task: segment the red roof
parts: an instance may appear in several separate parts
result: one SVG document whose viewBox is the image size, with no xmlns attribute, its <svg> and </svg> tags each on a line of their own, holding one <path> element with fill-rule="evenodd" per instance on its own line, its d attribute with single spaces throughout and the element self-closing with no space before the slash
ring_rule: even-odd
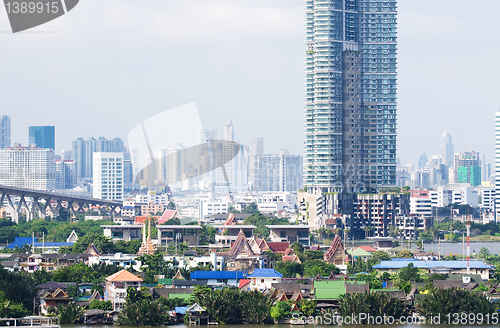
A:
<svg viewBox="0 0 500 328">
<path fill-rule="evenodd" d="M 288 248 L 289 248 L 290 244 L 287 242 L 267 242 L 268 247 L 274 252 L 279 253 L 285 253 Z"/>
<path fill-rule="evenodd" d="M 370 246 L 360 246 L 355 249 L 360 248 L 367 252 L 374 252 L 377 250 Z"/>
<path fill-rule="evenodd" d="M 243 288 L 246 285 L 251 282 L 251 279 L 240 279 L 239 282 L 239 288 Z"/>
<path fill-rule="evenodd" d="M 172 210 L 166 209 L 162 216 L 159 218 L 157 223 L 159 224 L 163 224 L 173 218 L 178 218 L 180 219 L 181 217 L 177 210 Z"/>
<path fill-rule="evenodd" d="M 135 220 L 135 224 L 138 225 L 143 225 L 145 221 L 150 217 L 148 216 L 136 216 Z M 158 217 L 152 217 L 152 218 L 155 223 L 158 219 Z"/>
</svg>

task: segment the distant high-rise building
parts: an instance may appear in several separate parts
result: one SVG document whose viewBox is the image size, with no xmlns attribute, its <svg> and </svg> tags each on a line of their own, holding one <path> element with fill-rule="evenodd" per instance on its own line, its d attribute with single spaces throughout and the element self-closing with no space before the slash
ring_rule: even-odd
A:
<svg viewBox="0 0 500 328">
<path fill-rule="evenodd" d="M 10 116 L 6 115 L 2 115 L 0 119 L 0 148 L 6 148 L 11 147 L 11 120 Z"/>
<path fill-rule="evenodd" d="M 72 189 L 76 187 L 77 183 L 76 165 L 76 161 L 72 160 L 64 159 L 59 160 L 55 160 L 55 189 Z"/>
<path fill-rule="evenodd" d="M 264 155 L 264 139 L 259 137 L 260 138 L 251 138 L 250 141 L 248 156 L 248 165 L 249 185 L 251 190 L 256 190 L 257 180 L 257 174 L 258 164 L 255 157 Z"/>
<path fill-rule="evenodd" d="M 297 191 L 302 188 L 303 181 L 302 180 L 302 156 L 291 156 L 287 150 L 281 150 L 279 155 L 270 155 L 256 156 L 256 181 L 253 190 L 258 191 Z"/>
<path fill-rule="evenodd" d="M 305 37 L 307 45 L 305 63 L 305 132 L 304 183 L 311 192 L 333 192 L 338 191 L 357 192 L 396 185 L 397 95 L 397 0 L 306 0 Z"/>
<path fill-rule="evenodd" d="M 428 160 L 427 156 L 424 152 L 423 155 L 422 153 L 419 159 L 418 165 L 418 169 L 421 169 L 426 167 Z"/>
<path fill-rule="evenodd" d="M 93 197 L 95 198 L 107 200 L 123 200 L 123 152 L 95 152 L 93 158 Z"/>
<path fill-rule="evenodd" d="M 71 160 L 72 158 L 72 151 L 70 150 L 61 150 L 61 159 L 64 160 Z"/>
<path fill-rule="evenodd" d="M 471 152 L 464 152 L 455 154 L 454 168 L 454 178 L 456 183 L 468 183 L 474 186 L 481 185 L 481 162 L 479 153 L 473 151 Z"/>
<path fill-rule="evenodd" d="M 44 190 L 54 190 L 55 186 L 55 169 L 54 150 L 46 148 L 22 147 L 16 144 L 15 147 L 0 149 L 0 184 L 3 185 L 29 189 Z"/>
<path fill-rule="evenodd" d="M 217 138 L 217 130 L 213 129 L 201 129 L 203 130 L 198 130 L 198 144 L 202 144 L 207 142 L 210 140 L 216 140 Z"/>
<path fill-rule="evenodd" d="M 34 146 L 41 148 L 55 149 L 55 126 L 29 126 L 29 145 Z"/>
<path fill-rule="evenodd" d="M 93 154 L 96 152 L 122 152 L 120 153 L 126 152 L 123 141 L 119 137 L 112 140 L 107 140 L 106 138 L 100 137 L 99 139 L 91 138 L 84 140 L 83 138 L 79 138 L 72 143 L 72 159 L 76 160 L 77 164 L 77 174 L 78 178 L 92 178 L 93 174 Z"/>
<path fill-rule="evenodd" d="M 233 141 L 234 139 L 234 129 L 233 124 L 231 120 L 228 120 L 226 123 L 224 131 L 224 139 L 226 140 Z"/>
<path fill-rule="evenodd" d="M 442 164 L 446 165 L 449 167 L 453 167 L 454 161 L 454 145 L 452 141 L 452 136 L 447 129 L 442 133 L 441 140 L 441 152 Z"/>
</svg>

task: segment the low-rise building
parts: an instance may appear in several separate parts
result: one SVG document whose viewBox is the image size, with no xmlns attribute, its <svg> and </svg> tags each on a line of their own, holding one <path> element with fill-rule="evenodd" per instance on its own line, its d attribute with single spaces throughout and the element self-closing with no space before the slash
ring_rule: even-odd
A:
<svg viewBox="0 0 500 328">
<path fill-rule="evenodd" d="M 250 289 L 255 290 L 261 290 L 259 291 L 267 290 L 272 288 L 272 284 L 281 283 L 281 278 L 283 275 L 279 272 L 274 269 L 255 269 L 253 273 L 248 276 L 251 281 L 249 287 Z"/>
<path fill-rule="evenodd" d="M 467 261 L 462 261 L 458 260 L 454 261 L 420 261 L 417 260 L 413 261 L 384 261 L 372 267 L 378 271 L 392 273 L 398 272 L 402 268 L 407 266 L 411 263 L 415 267 L 424 270 L 429 274 L 436 273 L 433 269 L 437 269 L 441 270 L 446 269 L 446 272 L 450 274 L 456 274 L 467 275 Z M 494 271 L 493 267 L 481 261 L 470 261 L 470 274 L 474 274 L 481 275 L 482 280 L 486 280 L 490 279 L 490 271 Z"/>
<path fill-rule="evenodd" d="M 309 234 L 312 227 L 307 225 L 266 225 L 266 227 L 270 229 L 270 233 L 269 238 L 272 242 L 285 242 L 292 243 L 296 241 L 305 246 L 310 246 L 310 238 Z"/>
<path fill-rule="evenodd" d="M 158 245 L 166 245 L 172 243 L 176 243 L 188 242 L 190 246 L 198 246 L 199 240 L 198 232 L 201 226 L 197 225 L 158 225 L 156 226 L 158 233 Z"/>
<path fill-rule="evenodd" d="M 131 287 L 139 290 L 143 281 L 144 280 L 135 275 L 123 269 L 120 271 L 106 278 L 105 291 L 104 297 L 106 301 L 111 301 L 113 306 L 113 311 L 119 311 L 123 308 L 125 303 L 125 299 L 127 295 L 127 288 Z"/>
<path fill-rule="evenodd" d="M 192 280 L 198 280 L 207 281 L 207 284 L 213 286 L 226 286 L 239 287 L 240 279 L 244 279 L 246 272 L 240 271 L 195 271 L 190 275 Z"/>
<path fill-rule="evenodd" d="M 120 240 L 127 241 L 136 240 L 140 240 L 142 236 L 141 237 L 141 233 L 142 225 L 101 225 L 104 231 L 104 236 L 110 238 L 114 241 Z"/>
<path fill-rule="evenodd" d="M 244 233 L 246 238 L 252 238 L 254 229 L 257 227 L 253 225 L 212 225 L 216 230 L 215 240 L 217 245 L 225 245 L 229 246 L 236 241 L 238 235 L 240 230 Z"/>
</svg>

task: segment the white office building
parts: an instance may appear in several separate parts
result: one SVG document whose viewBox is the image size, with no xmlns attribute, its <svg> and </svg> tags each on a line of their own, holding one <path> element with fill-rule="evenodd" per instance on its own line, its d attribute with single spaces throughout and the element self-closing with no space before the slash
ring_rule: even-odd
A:
<svg viewBox="0 0 500 328">
<path fill-rule="evenodd" d="M 123 200 L 123 153 L 111 152 L 97 152 L 93 154 L 93 197 L 95 198 L 109 200 Z"/>
</svg>

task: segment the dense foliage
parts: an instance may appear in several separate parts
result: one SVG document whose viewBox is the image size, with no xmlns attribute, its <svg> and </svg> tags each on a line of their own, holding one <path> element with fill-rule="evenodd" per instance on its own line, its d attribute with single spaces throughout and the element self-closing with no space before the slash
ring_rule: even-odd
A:
<svg viewBox="0 0 500 328">
<path fill-rule="evenodd" d="M 451 289 L 434 289 L 428 294 L 424 295 L 423 299 L 418 304 L 416 309 L 419 314 L 427 318 L 431 316 L 435 316 L 439 314 L 443 319 L 447 314 L 461 313 L 474 313 L 476 316 L 481 313 L 483 315 L 495 313 L 500 309 L 498 302 L 491 302 L 482 294 L 461 289 L 455 288 Z"/>
<path fill-rule="evenodd" d="M 167 325 L 169 318 L 168 311 L 162 303 L 152 301 L 152 296 L 146 289 L 137 290 L 131 287 L 127 287 L 127 294 L 125 306 L 119 314 L 117 322 L 121 325 L 130 326 L 163 326 Z"/>
<path fill-rule="evenodd" d="M 239 289 L 224 288 L 217 290 L 202 287 L 196 289 L 194 295 L 194 300 L 201 306 L 206 309 L 211 318 L 221 324 L 234 324 L 243 323 L 256 324 L 272 322 L 271 310 L 274 300 L 265 295 L 261 292 L 256 290 L 250 291 L 243 291 Z"/>
<path fill-rule="evenodd" d="M 352 316 L 359 316 L 360 313 L 369 314 L 374 317 L 392 316 L 396 318 L 403 316 L 407 316 L 409 313 L 404 304 L 399 301 L 399 299 L 385 293 L 377 292 L 366 292 L 364 293 L 348 293 L 340 296 L 339 301 L 340 311 L 341 317 Z"/>
<path fill-rule="evenodd" d="M 255 212 L 255 213 L 248 217 L 244 220 L 243 224 L 248 225 L 255 225 L 257 229 L 254 229 L 254 234 L 262 238 L 267 238 L 269 235 L 269 230 L 265 225 L 284 225 L 289 224 L 288 219 L 282 218 L 268 217 L 259 212 Z"/>
</svg>

